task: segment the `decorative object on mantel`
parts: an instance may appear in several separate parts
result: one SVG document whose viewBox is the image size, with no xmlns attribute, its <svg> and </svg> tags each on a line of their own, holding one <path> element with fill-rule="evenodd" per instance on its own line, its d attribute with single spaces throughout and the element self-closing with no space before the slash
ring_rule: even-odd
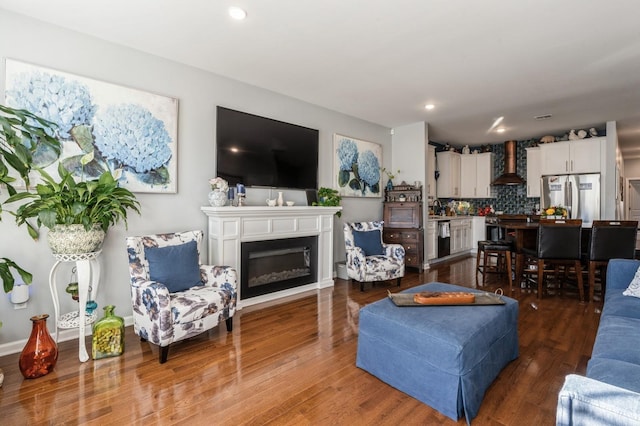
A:
<svg viewBox="0 0 640 426">
<path fill-rule="evenodd" d="M 246 194 L 246 189 L 244 185 L 240 183 L 239 182 L 236 186 L 237 199 L 238 199 L 237 204 L 238 208 L 244 206 Z"/>
<path fill-rule="evenodd" d="M 220 177 L 209 179 L 209 183 L 211 187 L 211 192 L 209 192 L 208 197 L 210 205 L 216 207 L 221 207 L 225 205 L 227 201 L 228 197 L 228 191 L 229 189 L 228 182 L 224 179 Z"/>
<path fill-rule="evenodd" d="M 46 323 L 46 319 L 50 316 L 47 314 L 42 314 L 30 318 L 32 322 L 32 332 L 26 344 L 19 357 L 19 369 L 25 378 L 30 379 L 41 377 L 51 372 L 56 364 L 58 356 L 58 350 L 57 345 L 49 333 Z"/>
<path fill-rule="evenodd" d="M 104 307 L 105 312 L 104 317 L 95 323 L 93 327 L 92 348 L 92 359 L 98 359 L 122 355 L 124 351 L 124 319 L 114 314 L 115 305 L 108 305 Z"/>
<path fill-rule="evenodd" d="M 339 195 L 338 191 L 330 188 L 322 187 L 318 189 L 318 202 L 313 202 L 312 205 L 315 206 L 340 206 L 342 197 Z M 336 217 L 341 217 L 341 211 L 335 213 Z"/>
</svg>

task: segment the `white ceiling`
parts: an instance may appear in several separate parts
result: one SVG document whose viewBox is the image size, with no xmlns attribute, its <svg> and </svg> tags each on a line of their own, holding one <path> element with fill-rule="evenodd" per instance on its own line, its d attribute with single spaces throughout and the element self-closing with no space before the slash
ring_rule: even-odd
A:
<svg viewBox="0 0 640 426">
<path fill-rule="evenodd" d="M 640 157 L 640 3 L 636 0 L 548 0 L 526 1 L 502 0 L 261 0 L 27 0 L 0 0 L 0 7 L 280 93 L 391 128 L 421 121 L 428 121 L 430 140 L 458 145 L 502 142 L 508 139 L 527 139 L 547 134 L 560 135 L 573 128 L 603 127 L 606 121 L 616 120 L 624 158 Z M 248 18 L 241 22 L 230 20 L 226 9 L 233 4 L 245 8 Z M 486 132 L 498 116 L 504 116 L 505 134 Z M 553 114 L 550 120 L 536 121 L 533 116 Z M 432 102 L 437 108 L 428 112 L 423 107 Z"/>
</svg>

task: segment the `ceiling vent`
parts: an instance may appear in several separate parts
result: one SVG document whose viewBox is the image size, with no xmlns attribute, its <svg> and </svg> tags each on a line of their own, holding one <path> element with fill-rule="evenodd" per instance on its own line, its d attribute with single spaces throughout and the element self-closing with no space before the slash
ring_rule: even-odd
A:
<svg viewBox="0 0 640 426">
<path fill-rule="evenodd" d="M 534 117 L 535 120 L 538 121 L 546 120 L 552 118 L 552 114 L 542 114 L 544 115 L 539 115 Z"/>
<path fill-rule="evenodd" d="M 525 180 L 516 174 L 517 166 L 517 143 L 515 140 L 505 141 L 504 147 L 505 151 L 504 158 L 504 173 L 492 182 L 492 185 L 517 185 L 524 184 Z"/>
</svg>

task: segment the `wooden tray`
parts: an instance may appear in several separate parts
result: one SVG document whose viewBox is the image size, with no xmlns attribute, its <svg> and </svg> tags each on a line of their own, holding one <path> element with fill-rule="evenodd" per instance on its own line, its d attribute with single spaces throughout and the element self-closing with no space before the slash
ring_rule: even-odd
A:
<svg viewBox="0 0 640 426">
<path fill-rule="evenodd" d="M 504 305 L 506 303 L 499 294 L 485 292 L 475 293 L 475 303 L 471 304 L 467 303 L 461 304 L 453 304 L 449 303 L 440 305 L 441 304 L 424 304 L 416 303 L 413 299 L 415 293 L 392 293 L 388 290 L 388 296 L 397 307 L 414 307 L 418 306 L 422 307 L 427 306 L 468 306 L 491 305 Z"/>
</svg>

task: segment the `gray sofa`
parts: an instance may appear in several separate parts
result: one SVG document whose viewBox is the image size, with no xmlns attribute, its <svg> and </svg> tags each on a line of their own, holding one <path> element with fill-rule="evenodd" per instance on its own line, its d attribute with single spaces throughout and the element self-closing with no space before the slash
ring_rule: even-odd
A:
<svg viewBox="0 0 640 426">
<path fill-rule="evenodd" d="M 640 425 L 640 298 L 622 295 L 623 291 L 628 287 L 640 265 L 640 261 L 616 259 L 610 262 L 607 269 L 606 296 L 598 330 L 590 361 L 588 362 L 586 376 L 568 375 L 559 394 L 556 425 Z"/>
</svg>

